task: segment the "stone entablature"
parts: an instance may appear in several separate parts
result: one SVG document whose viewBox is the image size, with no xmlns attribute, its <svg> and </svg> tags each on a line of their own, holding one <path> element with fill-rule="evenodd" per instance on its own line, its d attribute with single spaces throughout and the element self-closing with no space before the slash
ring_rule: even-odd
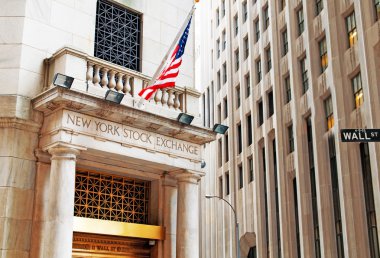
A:
<svg viewBox="0 0 380 258">
<path fill-rule="evenodd" d="M 201 145 L 214 139 L 215 135 L 211 130 L 197 127 L 179 124 L 177 121 L 140 110 L 112 103 L 88 94 L 84 94 L 78 91 L 58 87 L 54 87 L 43 93 L 32 101 L 35 109 L 44 113 L 44 122 L 40 134 L 39 148 L 46 151 L 52 144 L 65 143 L 80 146 L 87 149 L 86 153 L 99 152 L 116 154 L 121 157 L 149 162 L 161 163 L 165 166 L 171 167 L 170 171 L 177 169 L 187 169 L 199 171 L 202 158 Z"/>
</svg>

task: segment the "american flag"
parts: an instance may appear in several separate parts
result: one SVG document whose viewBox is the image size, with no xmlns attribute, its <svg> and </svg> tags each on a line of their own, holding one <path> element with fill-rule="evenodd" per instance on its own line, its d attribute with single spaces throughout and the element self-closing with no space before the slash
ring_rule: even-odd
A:
<svg viewBox="0 0 380 258">
<path fill-rule="evenodd" d="M 158 89 L 170 87 L 175 87 L 175 82 L 177 77 L 179 73 L 179 68 L 182 62 L 182 56 L 184 53 L 189 31 L 190 26 L 191 22 L 191 17 L 178 43 L 175 48 L 161 73 L 153 85 L 146 88 L 140 91 L 138 95 L 148 101 Z"/>
</svg>

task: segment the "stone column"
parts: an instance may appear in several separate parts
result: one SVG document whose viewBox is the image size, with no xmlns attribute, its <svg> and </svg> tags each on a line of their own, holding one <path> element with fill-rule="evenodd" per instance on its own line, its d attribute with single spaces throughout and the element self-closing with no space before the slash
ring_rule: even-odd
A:
<svg viewBox="0 0 380 258">
<path fill-rule="evenodd" d="M 187 172 L 176 175 L 178 184 L 177 216 L 176 257 L 179 258 L 199 258 L 199 189 L 198 182 L 200 179 L 200 175 Z"/>
<path fill-rule="evenodd" d="M 80 153 L 78 149 L 68 145 L 57 145 L 48 149 L 48 152 L 52 155 L 51 160 L 50 183 L 49 210 L 47 216 L 49 227 L 48 237 L 45 242 L 44 257 L 65 258 L 72 256 L 73 219 L 74 205 L 75 177 L 76 156 Z"/>
<path fill-rule="evenodd" d="M 165 175 L 162 180 L 163 193 L 164 197 L 163 204 L 163 225 L 166 229 L 165 238 L 163 245 L 164 246 L 163 251 L 163 256 L 161 257 L 168 258 L 176 258 L 176 233 L 177 211 L 177 182 L 171 176 Z"/>
</svg>

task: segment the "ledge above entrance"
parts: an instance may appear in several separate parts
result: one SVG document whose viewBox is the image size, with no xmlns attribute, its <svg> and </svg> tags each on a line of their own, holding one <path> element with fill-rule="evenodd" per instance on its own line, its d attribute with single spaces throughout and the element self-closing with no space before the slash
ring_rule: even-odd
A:
<svg viewBox="0 0 380 258">
<path fill-rule="evenodd" d="M 64 109 L 73 111 L 107 120 L 113 122 L 119 123 L 170 137 L 181 140 L 201 145 L 215 140 L 215 134 L 212 130 L 190 125 L 184 125 L 173 119 L 164 116 L 160 116 L 135 108 L 112 103 L 93 95 L 89 93 L 57 87 L 53 87 L 34 98 L 32 102 L 34 109 L 43 112 L 45 116 L 60 110 Z"/>
</svg>

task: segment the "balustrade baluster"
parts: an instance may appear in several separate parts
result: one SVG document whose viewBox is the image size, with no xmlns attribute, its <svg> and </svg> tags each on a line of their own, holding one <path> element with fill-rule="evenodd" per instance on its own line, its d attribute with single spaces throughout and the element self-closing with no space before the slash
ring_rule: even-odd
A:
<svg viewBox="0 0 380 258">
<path fill-rule="evenodd" d="M 102 74 L 103 72 L 101 83 L 102 88 L 106 88 L 108 85 L 109 80 L 108 79 L 108 75 L 107 77 L 108 71 L 110 69 L 104 68 L 102 68 Z"/>
<path fill-rule="evenodd" d="M 117 80 L 116 89 L 118 92 L 122 92 L 123 88 L 123 83 L 122 81 L 123 77 L 122 73 L 119 72 L 117 75 L 118 79 Z"/>
<path fill-rule="evenodd" d="M 100 84 L 99 83 L 101 79 L 100 76 L 100 67 L 97 65 L 95 65 L 95 68 L 93 80 L 94 86 L 99 87 L 100 87 Z"/>
<path fill-rule="evenodd" d="M 86 77 L 87 85 L 92 84 L 93 84 L 93 64 L 89 62 L 87 64 L 87 70 Z"/>
<path fill-rule="evenodd" d="M 172 89 L 168 89 L 168 99 L 167 104 L 169 108 L 169 109 L 173 107 L 174 103 L 173 96 L 174 98 L 173 91 Z"/>
<path fill-rule="evenodd" d="M 115 74 L 116 72 L 112 70 L 110 72 L 110 77 L 108 87 L 109 89 L 114 90 L 114 89 L 116 86 Z"/>
<path fill-rule="evenodd" d="M 175 110 L 178 110 L 180 106 L 179 94 L 176 90 L 174 93 L 174 106 Z"/>
<path fill-rule="evenodd" d="M 161 100 L 162 106 L 167 106 L 168 100 L 168 95 L 165 88 L 164 88 L 160 90 L 163 92 L 162 93 L 162 97 Z"/>
</svg>

